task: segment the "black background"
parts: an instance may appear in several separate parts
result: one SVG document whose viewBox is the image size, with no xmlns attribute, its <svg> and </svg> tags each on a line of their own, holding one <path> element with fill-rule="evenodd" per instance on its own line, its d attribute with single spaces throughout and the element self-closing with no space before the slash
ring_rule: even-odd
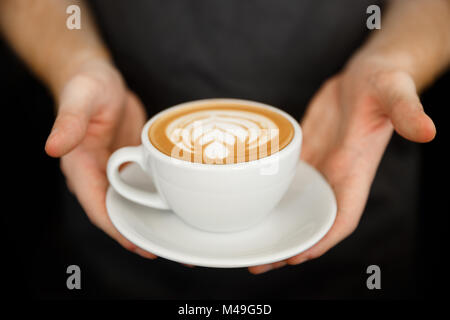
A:
<svg viewBox="0 0 450 320">
<path fill-rule="evenodd" d="M 57 180 L 62 178 L 58 160 L 48 157 L 44 151 L 45 142 L 54 120 L 53 101 L 46 89 L 38 82 L 6 46 L 0 41 L 1 103 L 3 113 L 3 139 L 2 154 L 4 177 L 2 224 L 2 253 L 1 266 L 2 288 L 11 297 L 40 298 L 45 297 L 82 298 L 86 291 L 78 293 L 68 291 L 65 286 L 67 266 L 76 262 L 70 261 L 71 254 L 60 240 L 58 225 L 59 217 L 60 199 Z M 448 209 L 447 163 L 448 129 L 445 124 L 445 110 L 449 104 L 448 93 L 450 86 L 450 75 L 447 73 L 439 78 L 437 82 L 423 93 L 422 100 L 427 112 L 435 122 L 438 134 L 433 142 L 421 146 L 422 166 L 421 170 L 420 221 L 420 231 L 416 241 L 420 244 L 416 253 L 415 278 L 419 287 L 417 298 L 440 298 L 438 289 L 445 289 L 447 284 L 444 258 L 447 251 L 445 246 Z M 95 283 L 95 279 L 83 279 L 87 282 Z M 379 298 L 383 297 L 382 293 L 373 296 Z M 94 284 L 90 290 L 95 290 Z"/>
</svg>

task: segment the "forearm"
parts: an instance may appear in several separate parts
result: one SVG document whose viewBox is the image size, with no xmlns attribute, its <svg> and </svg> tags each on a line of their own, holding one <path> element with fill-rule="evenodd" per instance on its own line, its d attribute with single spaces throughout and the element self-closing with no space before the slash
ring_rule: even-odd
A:
<svg viewBox="0 0 450 320">
<path fill-rule="evenodd" d="M 10 45 L 33 71 L 50 89 L 53 94 L 57 96 L 65 82 L 81 63 L 88 59 L 110 59 L 108 51 L 100 39 L 88 10 L 82 1 L 76 2 L 81 8 L 81 29 L 70 30 L 66 26 L 66 8 L 73 3 L 65 0 L 0 0 L 0 30 Z"/>
<path fill-rule="evenodd" d="M 375 61 L 379 60 L 408 72 L 413 78 L 419 91 L 431 83 L 442 72 L 447 69 L 450 63 L 450 0 L 391 0 L 388 4 L 386 15 L 382 13 L 381 30 L 375 30 L 364 46 L 356 53 L 355 58 L 368 56 Z"/>
</svg>

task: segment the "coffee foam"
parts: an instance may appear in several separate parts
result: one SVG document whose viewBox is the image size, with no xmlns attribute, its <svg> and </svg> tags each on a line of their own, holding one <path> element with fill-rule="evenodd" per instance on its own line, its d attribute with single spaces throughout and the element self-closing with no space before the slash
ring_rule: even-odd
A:
<svg viewBox="0 0 450 320">
<path fill-rule="evenodd" d="M 169 112 L 163 115 L 150 127 L 148 135 L 151 142 L 158 150 L 170 156 L 187 161 L 212 164 L 221 164 L 245 162 L 259 159 L 270 155 L 284 148 L 292 139 L 294 130 L 290 121 L 280 114 L 267 108 L 253 106 L 222 103 L 182 107 Z"/>
</svg>

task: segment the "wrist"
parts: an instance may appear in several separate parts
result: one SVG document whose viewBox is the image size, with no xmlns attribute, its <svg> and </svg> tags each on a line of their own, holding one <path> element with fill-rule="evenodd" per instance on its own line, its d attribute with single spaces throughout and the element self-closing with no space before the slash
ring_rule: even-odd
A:
<svg viewBox="0 0 450 320">
<path fill-rule="evenodd" d="M 113 63 L 109 53 L 105 50 L 97 50 L 87 49 L 85 50 L 79 50 L 68 58 L 58 63 L 52 63 L 50 67 L 48 82 L 49 88 L 53 96 L 57 99 L 66 83 L 77 74 L 89 71 L 90 66 L 95 65 L 105 65 L 113 68 Z"/>
<path fill-rule="evenodd" d="M 412 56 L 406 53 L 400 52 L 388 52 L 376 51 L 365 49 L 363 49 L 356 52 L 346 65 L 344 69 L 354 68 L 358 68 L 369 69 L 375 71 L 375 72 L 383 70 L 384 71 L 401 71 L 409 73 L 411 76 L 416 73 L 417 73 L 414 68 L 414 60 Z"/>
<path fill-rule="evenodd" d="M 372 48 L 369 46 L 356 52 L 346 65 L 345 70 L 350 69 L 368 69 L 372 72 L 388 71 L 397 71 L 404 72 L 410 75 L 414 82 L 419 92 L 429 85 L 439 76 L 441 72 L 445 71 L 448 67 L 450 60 L 440 55 L 436 57 L 429 57 L 424 55 L 420 55 L 404 50 L 396 50 L 382 47 Z"/>
</svg>

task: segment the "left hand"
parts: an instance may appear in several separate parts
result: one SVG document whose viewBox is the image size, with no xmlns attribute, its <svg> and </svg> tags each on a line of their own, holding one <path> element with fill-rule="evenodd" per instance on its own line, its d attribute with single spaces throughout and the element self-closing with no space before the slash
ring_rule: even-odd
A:
<svg viewBox="0 0 450 320">
<path fill-rule="evenodd" d="M 359 58 L 350 63 L 344 71 L 325 82 L 310 103 L 301 123 L 304 137 L 302 152 L 302 159 L 317 168 L 324 176 L 333 188 L 337 201 L 338 210 L 334 224 L 325 237 L 309 249 L 287 260 L 265 265 L 248 267 L 251 273 L 258 274 L 289 264 L 294 265 L 319 257 L 352 233 L 357 226 L 362 215 L 377 168 L 394 130 L 406 139 L 416 142 L 428 142 L 434 138 L 436 130 L 432 121 L 424 112 L 417 93 L 415 84 L 410 74 L 379 58 Z"/>
</svg>

